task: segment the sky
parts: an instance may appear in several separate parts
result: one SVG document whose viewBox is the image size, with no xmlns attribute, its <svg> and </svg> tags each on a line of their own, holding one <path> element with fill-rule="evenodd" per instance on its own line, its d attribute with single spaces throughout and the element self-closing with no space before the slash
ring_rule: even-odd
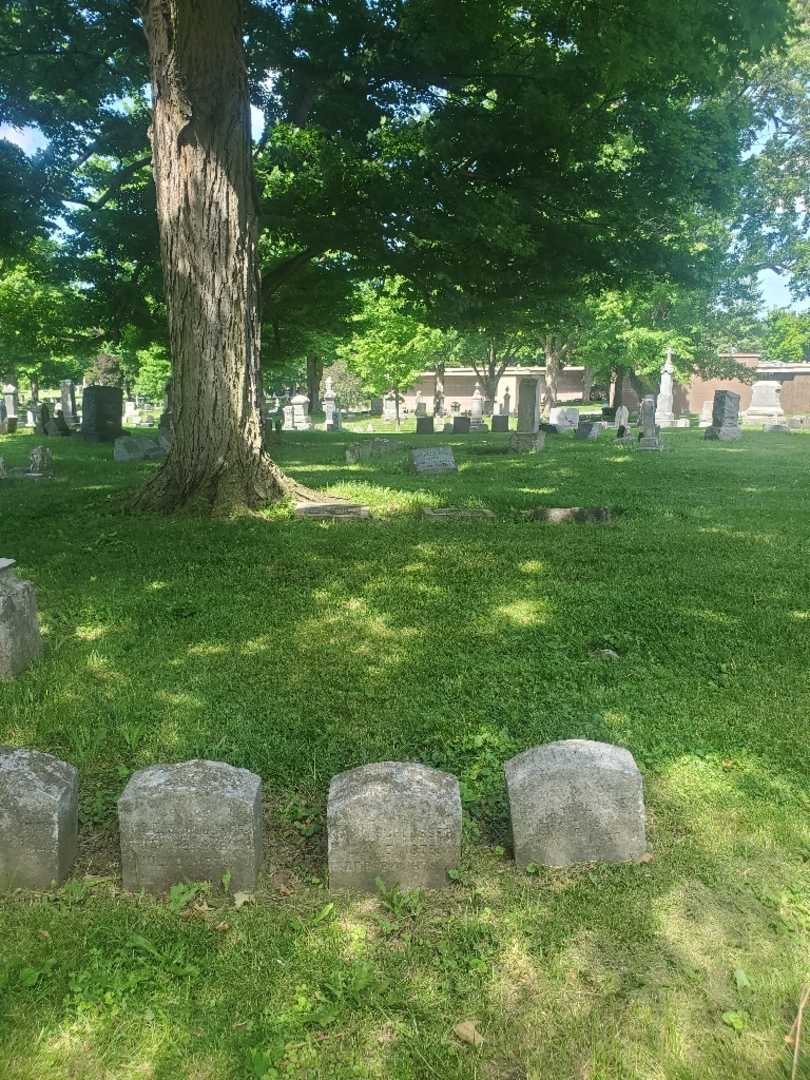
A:
<svg viewBox="0 0 810 1080">
<path fill-rule="evenodd" d="M 801 308 L 807 306 L 794 304 L 788 290 L 788 280 L 786 276 L 777 274 L 772 271 L 763 271 L 759 277 L 765 306 L 769 309 L 775 307 L 790 307 Z M 8 125 L 0 125 L 0 137 L 19 145 L 28 155 L 32 154 L 46 145 L 46 140 L 39 130 L 33 127 L 18 129 L 13 128 Z M 251 106 L 253 135 L 254 139 L 258 138 L 263 128 L 263 116 L 259 110 Z"/>
</svg>

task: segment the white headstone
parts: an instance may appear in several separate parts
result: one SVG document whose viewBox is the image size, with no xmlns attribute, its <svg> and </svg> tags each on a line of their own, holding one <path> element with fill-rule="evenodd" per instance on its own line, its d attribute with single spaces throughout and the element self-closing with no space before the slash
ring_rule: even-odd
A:
<svg viewBox="0 0 810 1080">
<path fill-rule="evenodd" d="M 753 383 L 751 403 L 743 415 L 747 421 L 776 423 L 783 423 L 785 416 L 781 403 L 782 385 L 776 380 L 761 380 Z"/>
<path fill-rule="evenodd" d="M 672 349 L 668 348 L 665 362 L 661 370 L 659 389 L 655 414 L 655 426 L 663 428 L 674 426 L 675 418 L 673 410 L 673 377 L 674 367 L 672 361 Z"/>
</svg>

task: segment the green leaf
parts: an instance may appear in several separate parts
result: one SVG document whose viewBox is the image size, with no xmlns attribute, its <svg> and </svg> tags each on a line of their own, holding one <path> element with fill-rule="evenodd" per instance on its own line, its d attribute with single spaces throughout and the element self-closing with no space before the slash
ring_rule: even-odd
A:
<svg viewBox="0 0 810 1080">
<path fill-rule="evenodd" d="M 747 974 L 742 968 L 736 968 L 734 972 L 734 976 L 737 989 L 741 991 L 745 989 L 750 989 L 751 983 Z"/>
<path fill-rule="evenodd" d="M 738 1033 L 742 1033 L 748 1025 L 748 1014 L 742 1011 L 728 1011 L 722 1014 L 722 1019 L 723 1023 L 730 1027 Z"/>
</svg>

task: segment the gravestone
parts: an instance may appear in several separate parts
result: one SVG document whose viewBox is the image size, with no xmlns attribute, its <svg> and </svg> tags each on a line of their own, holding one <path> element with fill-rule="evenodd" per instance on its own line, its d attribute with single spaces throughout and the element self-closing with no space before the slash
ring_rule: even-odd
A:
<svg viewBox="0 0 810 1080">
<path fill-rule="evenodd" d="M 665 362 L 660 373 L 659 391 L 657 399 L 655 415 L 655 427 L 660 428 L 669 428 L 675 426 L 675 418 L 673 410 L 673 376 L 674 368 L 672 362 L 672 350 L 668 348 Z"/>
<path fill-rule="evenodd" d="M 480 386 L 478 382 L 476 382 L 473 395 L 469 425 L 469 430 L 474 431 L 479 431 L 486 430 L 483 418 L 483 406 L 484 404 Z"/>
<path fill-rule="evenodd" d="M 544 448 L 545 436 L 545 432 L 541 431 L 530 433 L 517 431 L 511 433 L 509 444 L 511 451 L 518 453 L 535 453 L 539 452 Z"/>
<path fill-rule="evenodd" d="M 123 884 L 126 890 L 165 894 L 175 883 L 208 881 L 220 886 L 224 875 L 229 874 L 231 891 L 254 891 L 261 862 L 263 822 L 260 777 L 251 772 L 220 762 L 194 760 L 176 764 L 156 764 L 133 774 L 118 802 Z"/>
<path fill-rule="evenodd" d="M 748 408 L 743 414 L 743 418 L 749 422 L 784 423 L 785 415 L 781 405 L 782 384 L 772 380 L 760 380 L 753 383 L 751 402 Z"/>
<path fill-rule="evenodd" d="M 397 421 L 397 402 L 396 395 L 389 392 L 383 399 L 383 403 L 382 420 L 390 422 Z"/>
<path fill-rule="evenodd" d="M 41 655 L 42 647 L 37 611 L 35 590 L 31 582 L 19 579 L 14 570 L 16 560 L 0 557 L 0 679 L 12 679 L 20 674 Z"/>
<path fill-rule="evenodd" d="M 509 415 L 498 413 L 500 414 L 493 414 L 491 421 L 491 431 L 494 433 L 503 433 L 509 431 Z"/>
<path fill-rule="evenodd" d="M 459 520 L 470 521 L 483 521 L 495 520 L 496 515 L 493 511 L 481 508 L 447 507 L 441 508 L 424 508 L 422 517 L 431 521 L 442 522 Z"/>
<path fill-rule="evenodd" d="M 427 416 L 427 408 L 420 388 L 417 392 L 415 403 L 415 415 L 417 418 L 423 418 Z"/>
<path fill-rule="evenodd" d="M 60 381 L 60 390 L 62 415 L 66 423 L 70 426 L 77 424 L 75 390 L 73 381 L 68 379 Z"/>
<path fill-rule="evenodd" d="M 572 523 L 605 524 L 610 523 L 611 517 L 609 507 L 535 507 L 521 513 L 525 519 L 555 524 Z"/>
<path fill-rule="evenodd" d="M 453 424 L 452 429 L 454 434 L 465 434 L 469 433 L 471 426 L 471 421 L 469 417 L 457 415 L 453 417 Z"/>
<path fill-rule="evenodd" d="M 292 421 L 291 426 L 293 430 L 300 431 L 308 431 L 312 430 L 312 423 L 308 412 L 309 402 L 309 398 L 302 391 L 291 398 L 290 403 L 292 410 Z M 286 411 L 285 409 L 285 428 L 286 426 Z"/>
<path fill-rule="evenodd" d="M 345 451 L 346 464 L 355 464 L 361 461 L 369 460 L 394 453 L 401 448 L 394 439 L 378 437 L 373 439 L 350 445 Z"/>
<path fill-rule="evenodd" d="M 699 418 L 699 428 L 707 428 L 711 426 L 712 420 L 713 400 L 710 399 L 703 402 Z"/>
<path fill-rule="evenodd" d="M 437 446 L 437 447 L 421 448 L 410 450 L 410 461 L 412 469 L 419 474 L 437 474 L 457 471 L 457 466 L 454 459 L 452 448 L 445 446 Z"/>
<path fill-rule="evenodd" d="M 507 388 L 504 392 L 501 410 L 501 414 L 507 417 L 507 418 L 511 416 L 511 394 Z"/>
<path fill-rule="evenodd" d="M 740 438 L 742 434 L 739 424 L 739 415 L 740 395 L 731 390 L 717 390 L 714 396 L 712 416 L 712 424 L 705 430 L 704 438 L 708 440 L 732 441 Z"/>
<path fill-rule="evenodd" d="M 78 828 L 78 774 L 74 767 L 48 754 L 32 750 L 0 747 L 0 892 L 9 892 L 18 888 L 44 890 L 64 882 L 76 857 Z"/>
<path fill-rule="evenodd" d="M 18 421 L 19 400 L 18 393 L 18 389 L 15 384 L 11 383 L 4 386 L 3 397 L 3 401 L 7 420 L 13 419 Z M 15 431 L 17 425 L 15 423 Z"/>
<path fill-rule="evenodd" d="M 452 434 L 454 429 L 454 425 L 452 420 L 447 420 L 443 422 L 442 433 Z"/>
<path fill-rule="evenodd" d="M 582 423 L 575 429 L 575 439 L 581 441 L 592 441 L 598 438 L 601 433 L 602 429 L 600 425 L 596 423 Z"/>
<path fill-rule="evenodd" d="M 766 433 L 776 433 L 789 434 L 791 431 L 791 427 L 785 423 L 764 423 L 762 429 L 762 431 Z"/>
<path fill-rule="evenodd" d="M 47 436 L 54 437 L 69 437 L 72 433 L 71 429 L 67 424 L 61 410 L 57 410 L 55 417 L 48 422 L 45 426 Z"/>
<path fill-rule="evenodd" d="M 319 502 L 306 501 L 295 504 L 295 517 L 317 520 L 330 520 L 339 521 L 359 519 L 368 519 L 370 515 L 369 507 L 364 505 L 340 502 L 328 501 Z"/>
<path fill-rule="evenodd" d="M 84 388 L 82 399 L 82 411 L 81 434 L 87 441 L 113 441 L 122 435 L 123 395 L 119 387 L 92 385 Z"/>
<path fill-rule="evenodd" d="M 416 422 L 416 434 L 434 434 L 434 419 L 432 416 L 422 415 L 417 415 Z"/>
<path fill-rule="evenodd" d="M 580 421 L 580 415 L 578 409 L 571 407 L 564 407 L 554 406 L 549 413 L 549 423 L 555 427 L 560 434 L 571 429 L 577 429 Z"/>
<path fill-rule="evenodd" d="M 518 385 L 518 432 L 522 434 L 533 434 L 539 430 L 538 392 L 539 382 L 538 378 L 520 378 Z"/>
<path fill-rule="evenodd" d="M 639 426 L 641 430 L 641 434 L 638 444 L 639 450 L 653 451 L 662 449 L 662 442 L 656 424 L 656 403 L 654 395 L 646 395 L 641 404 L 639 418 Z"/>
<path fill-rule="evenodd" d="M 615 418 L 614 422 L 617 429 L 621 427 L 627 428 L 629 424 L 629 411 L 628 407 L 624 405 L 619 405 L 615 411 Z"/>
<path fill-rule="evenodd" d="M 33 449 L 30 455 L 28 473 L 29 475 L 42 476 L 46 476 L 52 474 L 53 468 L 53 456 L 51 451 L 48 447 L 42 446 L 38 446 Z"/>
<path fill-rule="evenodd" d="M 336 404 L 336 397 L 331 376 L 327 376 L 325 383 L 325 390 L 322 402 L 325 416 L 325 428 L 326 432 L 340 430 L 340 423 L 339 414 Z"/>
<path fill-rule="evenodd" d="M 377 892 L 376 880 L 381 879 L 390 887 L 397 885 L 403 890 L 444 887 L 449 884 L 448 871 L 458 865 L 460 857 L 462 813 L 458 780 L 448 774 L 419 764 L 382 762 L 363 766 L 335 776 L 330 783 L 327 813 L 330 888 Z"/>
<path fill-rule="evenodd" d="M 288 403 L 282 408 L 283 420 L 283 428 L 286 430 L 290 430 L 294 428 L 294 413 L 293 406 Z"/>
<path fill-rule="evenodd" d="M 44 436 L 46 433 L 46 426 L 50 419 L 49 407 L 43 403 L 37 408 L 36 422 L 34 428 L 34 434 Z"/>
<path fill-rule="evenodd" d="M 516 756 L 506 763 L 505 769 L 513 832 L 515 860 L 520 868 L 531 864 L 562 866 L 586 862 L 619 862 L 637 860 L 646 852 L 645 815 L 642 778 L 632 756 L 626 749 L 609 744 L 587 740 L 571 739 L 535 747 Z"/>
<path fill-rule="evenodd" d="M 113 457 L 116 462 L 125 463 L 144 460 L 156 460 L 163 459 L 166 455 L 166 451 L 158 441 L 146 438 L 139 438 L 128 436 L 123 436 L 115 440 L 113 452 Z"/>
</svg>

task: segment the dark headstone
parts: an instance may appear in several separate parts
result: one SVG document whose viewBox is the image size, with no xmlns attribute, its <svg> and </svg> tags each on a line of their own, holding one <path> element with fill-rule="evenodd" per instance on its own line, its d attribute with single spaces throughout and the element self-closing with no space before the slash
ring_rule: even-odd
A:
<svg viewBox="0 0 810 1080">
<path fill-rule="evenodd" d="M 453 434 L 465 434 L 470 432 L 470 417 L 455 416 L 453 419 Z"/>
<path fill-rule="evenodd" d="M 43 435 L 47 434 L 46 427 L 50 419 L 50 414 L 47 405 L 43 404 L 38 407 L 34 432 L 37 435 Z"/>
<path fill-rule="evenodd" d="M 113 441 L 122 435 L 123 395 L 120 388 L 94 385 L 83 388 L 81 432 L 84 438 L 91 441 Z"/>
<path fill-rule="evenodd" d="M 491 431 L 494 433 L 498 432 L 503 433 L 509 431 L 509 417 L 505 415 L 493 415 L 491 421 Z"/>
<path fill-rule="evenodd" d="M 416 419 L 416 434 L 434 434 L 434 420 L 432 416 L 418 416 Z"/>
<path fill-rule="evenodd" d="M 593 437 L 592 435 L 593 423 L 589 422 L 580 422 L 580 423 L 575 433 L 575 438 L 580 441 L 588 441 Z"/>
</svg>

